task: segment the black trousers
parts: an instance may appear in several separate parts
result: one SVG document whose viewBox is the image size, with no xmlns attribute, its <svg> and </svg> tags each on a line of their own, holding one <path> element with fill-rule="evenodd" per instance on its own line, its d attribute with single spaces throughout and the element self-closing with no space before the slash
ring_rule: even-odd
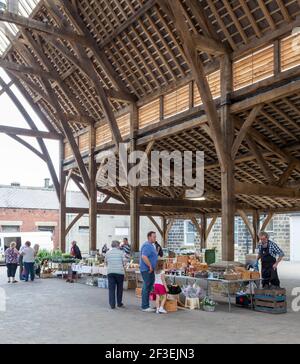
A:
<svg viewBox="0 0 300 364">
<path fill-rule="evenodd" d="M 267 288 L 270 284 L 277 287 L 280 287 L 280 282 L 277 269 L 275 271 L 273 267 L 277 260 L 269 255 L 262 259 L 262 269 L 263 287 Z"/>
<path fill-rule="evenodd" d="M 112 308 L 115 308 L 116 304 L 116 300 L 118 306 L 121 306 L 123 302 L 122 303 L 123 297 L 123 293 L 124 275 L 118 274 L 108 274 L 109 297 L 109 303 Z"/>
<path fill-rule="evenodd" d="M 8 263 L 6 264 L 7 268 L 7 274 L 8 278 L 15 278 L 16 273 L 18 265 L 19 264 Z"/>
</svg>

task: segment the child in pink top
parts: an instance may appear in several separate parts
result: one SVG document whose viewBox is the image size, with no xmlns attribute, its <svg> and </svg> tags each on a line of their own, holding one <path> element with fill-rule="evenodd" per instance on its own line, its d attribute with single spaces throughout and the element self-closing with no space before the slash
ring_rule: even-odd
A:
<svg viewBox="0 0 300 364">
<path fill-rule="evenodd" d="M 165 310 L 165 306 L 167 299 L 168 288 L 166 283 L 165 276 L 165 272 L 163 271 L 164 261 L 162 260 L 158 260 L 158 261 L 155 272 L 155 277 L 154 292 L 156 295 L 156 310 L 157 314 L 167 314 L 167 311 Z"/>
</svg>

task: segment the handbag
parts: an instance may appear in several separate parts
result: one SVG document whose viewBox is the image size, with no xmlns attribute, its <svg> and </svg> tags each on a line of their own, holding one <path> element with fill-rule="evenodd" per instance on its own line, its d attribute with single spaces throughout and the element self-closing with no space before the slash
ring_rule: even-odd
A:
<svg viewBox="0 0 300 364">
<path fill-rule="evenodd" d="M 181 286 L 175 285 L 168 285 L 169 294 L 172 295 L 179 295 L 182 291 L 183 290 L 179 287 Z"/>
</svg>

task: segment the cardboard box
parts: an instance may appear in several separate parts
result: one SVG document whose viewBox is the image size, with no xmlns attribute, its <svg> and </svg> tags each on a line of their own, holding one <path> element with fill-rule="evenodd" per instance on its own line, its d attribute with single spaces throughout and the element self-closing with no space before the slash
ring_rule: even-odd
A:
<svg viewBox="0 0 300 364">
<path fill-rule="evenodd" d="M 242 273 L 247 272 L 246 268 L 242 267 L 235 267 L 235 272 L 238 273 Z"/>
<path fill-rule="evenodd" d="M 249 280 L 253 279 L 251 277 L 251 273 L 252 273 L 254 272 L 246 271 L 242 273 L 242 279 L 245 280 Z"/>
<path fill-rule="evenodd" d="M 183 264 L 188 265 L 189 261 L 189 256 L 177 256 L 177 263 L 179 263 Z"/>
<path fill-rule="evenodd" d="M 261 277 L 260 273 L 258 272 L 251 272 L 251 279 L 255 280 L 259 280 Z"/>
</svg>

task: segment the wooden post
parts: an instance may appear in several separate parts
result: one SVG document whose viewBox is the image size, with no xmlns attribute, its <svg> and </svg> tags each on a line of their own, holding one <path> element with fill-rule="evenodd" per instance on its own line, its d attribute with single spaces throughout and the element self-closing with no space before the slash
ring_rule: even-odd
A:
<svg viewBox="0 0 300 364">
<path fill-rule="evenodd" d="M 140 226 L 139 203 L 139 188 L 130 186 L 130 224 L 131 240 L 131 244 L 133 252 L 138 252 L 140 247 Z M 138 126 L 138 111 L 136 105 L 132 103 L 131 112 L 131 133 L 130 150 L 132 151 L 136 150 L 136 141 Z"/>
<path fill-rule="evenodd" d="M 260 227 L 260 216 L 258 211 L 256 209 L 253 213 L 253 229 L 254 233 L 253 244 L 253 253 L 254 253 L 257 246 L 258 240 L 259 231 Z"/>
<path fill-rule="evenodd" d="M 64 153 L 64 143 L 65 142 L 61 141 L 59 146 L 60 150 L 59 156 L 60 178 L 60 196 L 59 225 L 59 245 L 60 249 L 62 252 L 66 252 L 66 196 L 65 189 L 66 177 L 65 173 L 63 169 Z"/>
<path fill-rule="evenodd" d="M 95 154 L 96 138 L 95 126 L 90 126 L 89 131 L 89 172 L 90 182 L 89 205 L 89 243 L 90 251 L 96 251 L 97 247 L 97 191 L 96 180 L 97 166 L 94 154 Z"/>
<path fill-rule="evenodd" d="M 162 243 L 164 244 L 162 244 L 165 249 L 167 246 L 167 242 L 168 244 L 167 239 L 166 233 L 167 231 L 167 219 L 164 217 L 162 217 L 162 223 L 163 237 L 163 241 Z"/>
<path fill-rule="evenodd" d="M 226 160 L 225 167 L 221 169 L 222 197 L 222 259 L 225 261 L 234 261 L 234 244 L 235 212 L 234 178 L 234 163 L 231 156 L 231 152 L 234 140 L 234 125 L 230 113 L 230 94 L 232 91 L 232 64 L 228 56 L 223 56 L 221 59 L 221 122 L 223 143 L 223 147 L 225 151 L 225 156 Z"/>
<path fill-rule="evenodd" d="M 207 247 L 207 238 L 206 234 L 207 228 L 207 219 L 205 214 L 202 214 L 201 217 L 201 249 L 206 249 Z"/>
</svg>

